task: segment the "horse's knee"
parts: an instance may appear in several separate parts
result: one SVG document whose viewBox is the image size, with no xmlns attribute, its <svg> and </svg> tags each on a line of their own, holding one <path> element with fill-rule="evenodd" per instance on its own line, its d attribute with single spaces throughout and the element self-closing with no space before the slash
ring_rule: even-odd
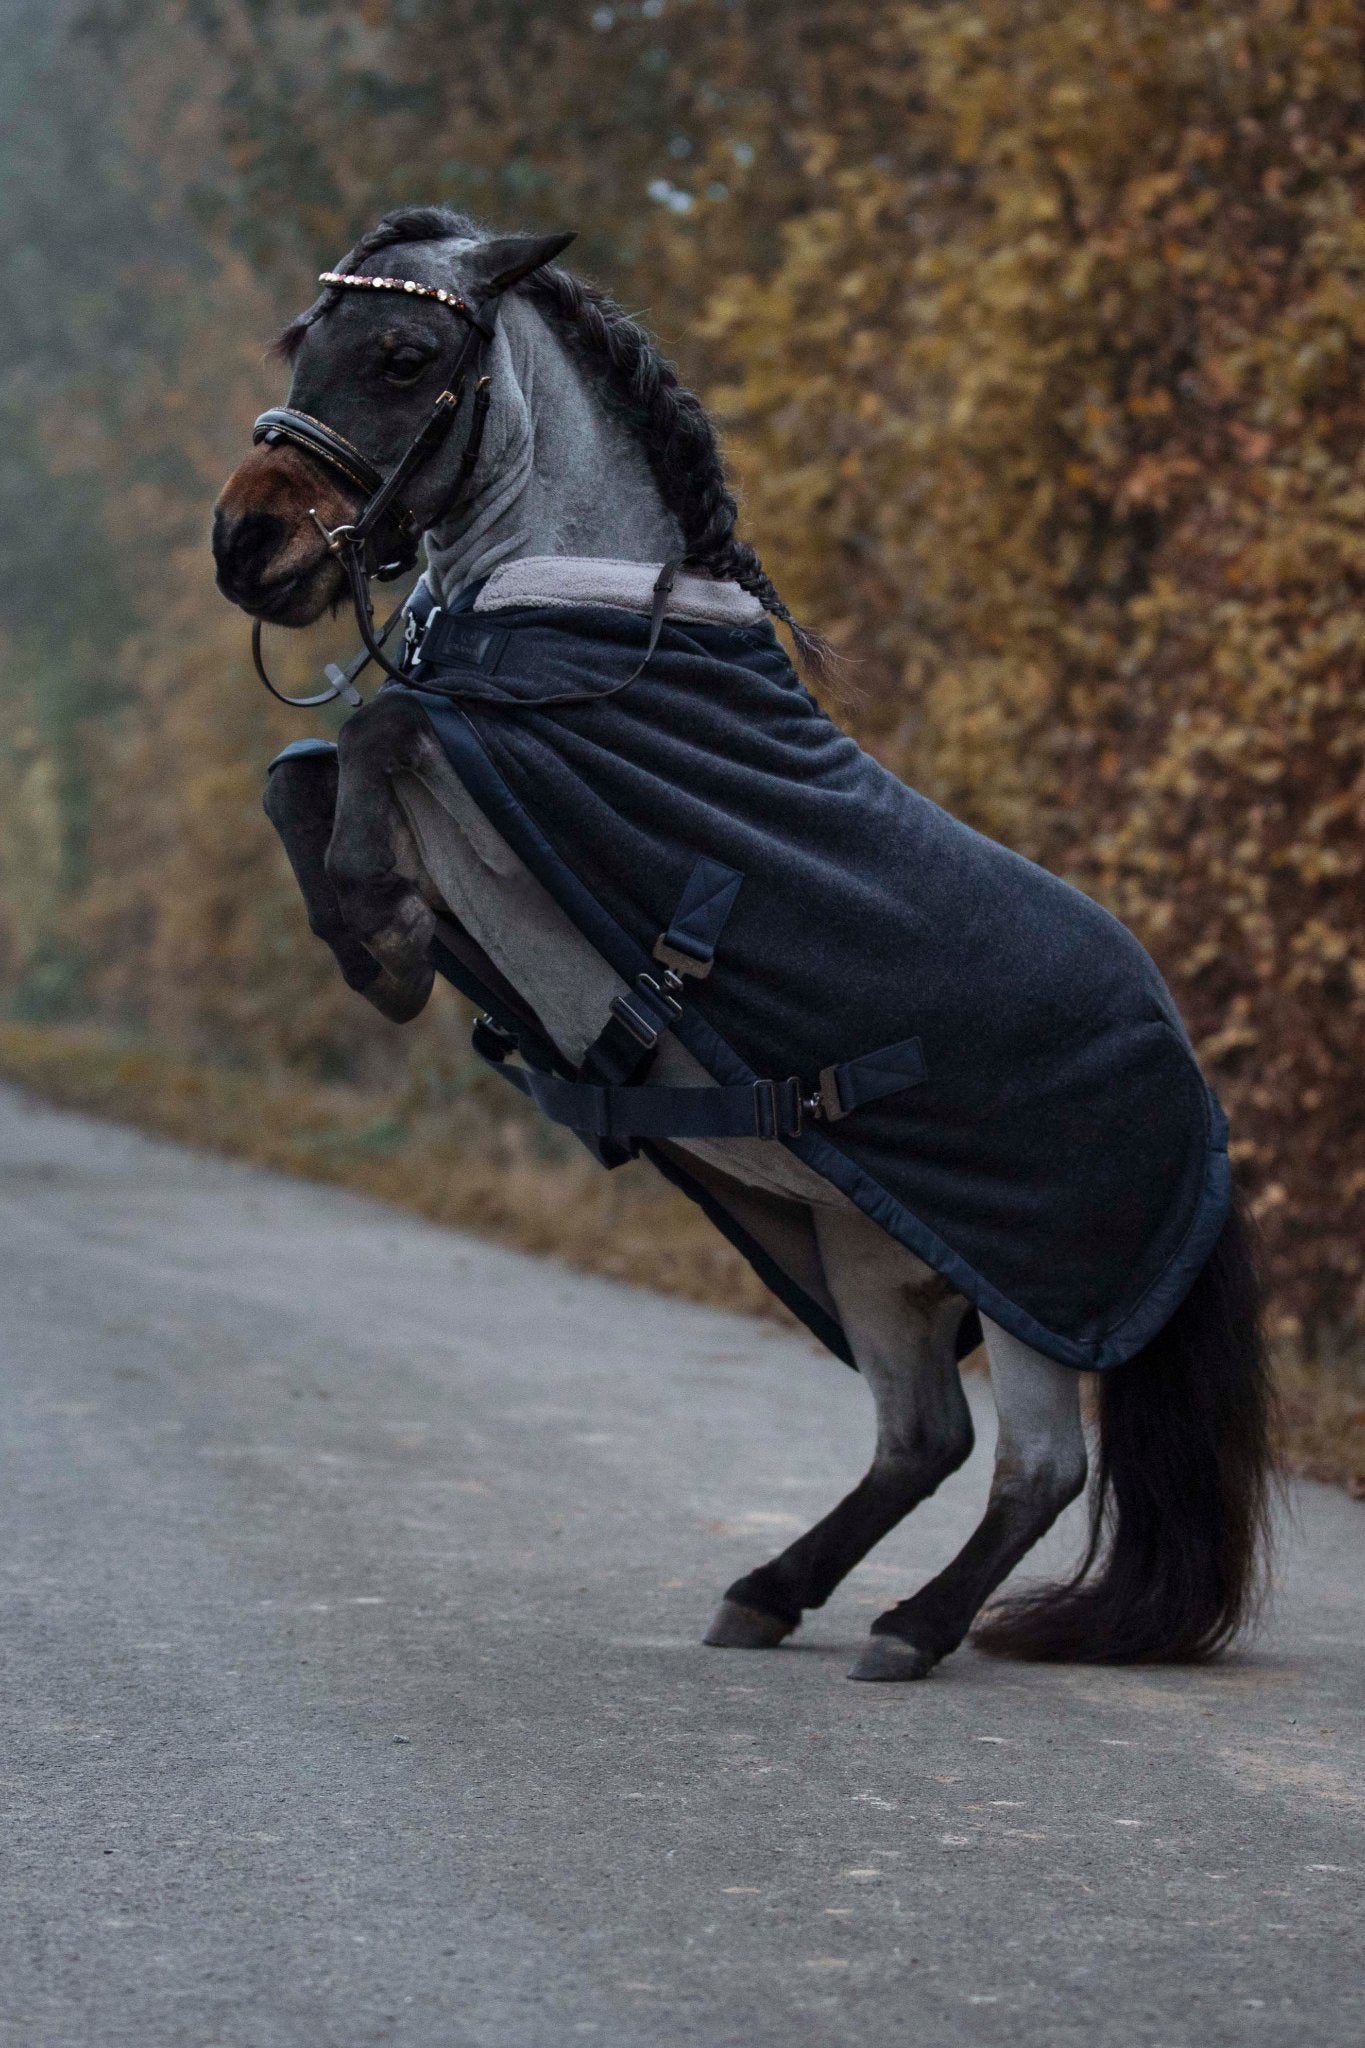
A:
<svg viewBox="0 0 1365 2048">
<path fill-rule="evenodd" d="M 1087 1474 L 1086 1446 L 1080 1411 L 1078 1372 L 1049 1359 L 990 1320 L 982 1318 L 999 1421 L 999 1437 L 993 1493 L 1014 1506 L 1046 1510 L 1049 1521 L 1082 1492 Z"/>
<path fill-rule="evenodd" d="M 348 984 L 358 992 L 368 993 L 382 968 L 349 927 L 327 868 L 327 853 L 334 827 L 338 787 L 338 766 L 335 748 L 283 756 L 270 770 L 262 804 L 283 845 L 303 897 L 309 930 L 330 947 Z"/>
<path fill-rule="evenodd" d="M 1009 1427 L 1011 1417 L 1003 1416 L 991 1494 L 1026 1511 L 1035 1509 L 1050 1521 L 1081 1494 L 1086 1482 L 1088 1465 L 1085 1439 L 1077 1405 L 1064 1405 L 1050 1417 L 1047 1429 L 1020 1430 Z"/>
<path fill-rule="evenodd" d="M 965 1463 L 974 1449 L 975 1432 L 964 1396 L 957 1401 L 936 1405 L 928 1414 L 915 1416 L 912 1425 L 880 1430 L 871 1472 L 888 1484 L 901 1483 L 918 1497 L 933 1491 Z"/>
</svg>

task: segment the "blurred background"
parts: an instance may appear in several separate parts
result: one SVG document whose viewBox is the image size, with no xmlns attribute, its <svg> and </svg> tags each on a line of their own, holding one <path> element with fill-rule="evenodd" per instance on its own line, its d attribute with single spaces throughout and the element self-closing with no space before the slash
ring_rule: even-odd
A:
<svg viewBox="0 0 1365 2048">
<path fill-rule="evenodd" d="M 789 600 L 854 659 L 847 723 L 899 773 L 967 819 L 1105 900 L 1157 954 L 1233 1122 L 1234 1154 L 1259 1213 L 1299 1465 L 1365 1480 L 1365 465 L 1365 30 L 1357 0 L 943 0 L 923 8 L 879 0 L 365 0 L 7 0 L 0 19 L 0 1007 L 0 1070 L 56 1098 L 382 1194 L 525 1245 L 700 1297 L 758 1307 L 757 1287 L 703 1222 L 638 1168 L 602 1177 L 567 1139 L 526 1122 L 471 1070 L 453 996 L 400 1032 L 347 992 L 305 920 L 258 803 L 269 755 L 319 720 L 273 707 L 250 675 L 246 623 L 215 594 L 206 542 L 211 501 L 284 381 L 264 347 L 359 230 L 396 202 L 447 201 L 502 229 L 577 227 L 574 261 L 642 314 L 722 421 L 751 536 Z M 287 649 L 303 688 L 321 651 Z"/>
</svg>

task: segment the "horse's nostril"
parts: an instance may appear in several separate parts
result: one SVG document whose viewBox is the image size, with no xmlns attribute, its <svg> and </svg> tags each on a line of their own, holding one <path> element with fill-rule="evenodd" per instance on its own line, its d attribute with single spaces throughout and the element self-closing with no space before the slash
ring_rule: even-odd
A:
<svg viewBox="0 0 1365 2048">
<path fill-rule="evenodd" d="M 265 570 L 284 544 L 288 533 L 287 522 L 277 514 L 249 512 L 230 520 L 220 512 L 214 521 L 213 550 L 221 579 L 237 588 L 248 588 L 260 581 Z"/>
</svg>

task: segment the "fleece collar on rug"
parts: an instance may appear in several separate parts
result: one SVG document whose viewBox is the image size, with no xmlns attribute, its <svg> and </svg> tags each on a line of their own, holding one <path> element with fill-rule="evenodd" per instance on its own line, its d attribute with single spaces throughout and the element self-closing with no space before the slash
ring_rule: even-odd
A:
<svg viewBox="0 0 1365 2048">
<path fill-rule="evenodd" d="M 478 613 L 529 607 L 568 607 L 598 605 L 650 614 L 655 583 L 663 564 L 575 557 L 524 557 L 504 564 L 489 574 L 472 607 Z M 678 573 L 668 600 L 665 616 L 675 620 L 727 626 L 746 626 L 761 623 L 766 615 L 759 600 L 734 581 L 718 581 L 692 574 Z"/>
</svg>

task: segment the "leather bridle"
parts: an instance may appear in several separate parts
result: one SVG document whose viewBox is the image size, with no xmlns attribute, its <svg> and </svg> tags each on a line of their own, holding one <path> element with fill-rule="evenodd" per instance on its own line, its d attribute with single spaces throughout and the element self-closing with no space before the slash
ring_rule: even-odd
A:
<svg viewBox="0 0 1365 2048">
<path fill-rule="evenodd" d="M 490 402 L 491 380 L 485 368 L 501 293 L 496 292 L 474 306 L 452 291 L 406 279 L 324 272 L 318 281 L 331 288 L 394 291 L 435 301 L 449 308 L 466 326 L 457 359 L 429 413 L 387 477 L 340 433 L 308 414 L 286 406 L 270 408 L 255 421 L 253 444 L 290 443 L 365 497 L 355 520 L 327 530 L 312 507 L 308 513 L 345 573 L 363 650 L 344 670 L 333 663 L 326 670 L 330 688 L 311 697 L 291 697 L 278 690 L 266 671 L 261 650 L 261 619 L 253 621 L 252 656 L 259 679 L 279 701 L 302 709 L 341 699 L 356 706 L 362 702 L 354 679 L 370 661 L 400 682 L 405 676 L 383 653 L 383 644 L 403 611 L 399 605 L 376 630 L 368 579 L 390 580 L 415 566 L 423 525 L 401 495 L 408 484 L 448 440 L 472 376 L 473 398 L 469 432 L 455 480 L 439 512 L 424 523 L 429 526 L 448 516 L 466 493 L 479 459 Z"/>
</svg>

